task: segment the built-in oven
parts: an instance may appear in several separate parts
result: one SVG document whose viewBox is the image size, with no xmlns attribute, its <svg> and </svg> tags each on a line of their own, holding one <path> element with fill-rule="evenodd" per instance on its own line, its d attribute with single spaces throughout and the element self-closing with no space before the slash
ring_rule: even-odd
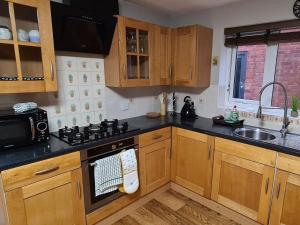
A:
<svg viewBox="0 0 300 225">
<path fill-rule="evenodd" d="M 129 138 L 117 141 L 81 151 L 81 158 L 83 179 L 85 206 L 86 213 L 89 213 L 119 198 L 125 194 L 118 190 L 102 195 L 96 196 L 95 186 L 94 167 L 97 160 L 111 156 L 119 153 L 125 150 L 135 149 L 136 155 L 138 161 L 138 140 L 136 136 Z"/>
</svg>

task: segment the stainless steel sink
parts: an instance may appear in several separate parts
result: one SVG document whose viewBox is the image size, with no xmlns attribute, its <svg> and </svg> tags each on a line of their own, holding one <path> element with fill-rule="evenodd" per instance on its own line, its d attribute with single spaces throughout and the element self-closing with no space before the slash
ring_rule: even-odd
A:
<svg viewBox="0 0 300 225">
<path fill-rule="evenodd" d="M 276 139 L 276 138 L 277 137 L 270 133 L 258 128 L 239 128 L 234 131 L 234 133 L 235 135 L 246 138 L 254 140 L 263 141 L 268 141 Z"/>
</svg>

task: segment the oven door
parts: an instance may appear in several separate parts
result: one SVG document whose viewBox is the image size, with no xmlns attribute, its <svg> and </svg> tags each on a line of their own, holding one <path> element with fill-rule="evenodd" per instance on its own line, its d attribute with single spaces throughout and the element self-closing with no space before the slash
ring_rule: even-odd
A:
<svg viewBox="0 0 300 225">
<path fill-rule="evenodd" d="M 112 155 L 117 154 L 124 150 L 130 149 L 133 147 L 129 147 L 129 148 L 118 149 L 118 150 L 96 157 L 92 159 L 88 160 L 82 162 L 83 178 L 84 189 L 85 197 L 85 205 L 86 213 L 89 213 L 108 204 L 113 201 L 126 194 L 117 190 L 103 195 L 97 196 L 95 194 L 95 187 L 94 172 L 94 168 L 93 164 L 98 160 L 102 158 L 108 157 Z M 138 159 L 138 150 L 136 150 L 137 161 Z"/>
<path fill-rule="evenodd" d="M 15 115 L 15 116 L 6 117 L 2 117 L 0 120 L 0 148 L 1 150 L 13 147 L 15 147 L 29 144 L 35 141 L 36 137 L 35 119 L 33 116 L 29 115 L 18 115 L 20 116 Z"/>
</svg>

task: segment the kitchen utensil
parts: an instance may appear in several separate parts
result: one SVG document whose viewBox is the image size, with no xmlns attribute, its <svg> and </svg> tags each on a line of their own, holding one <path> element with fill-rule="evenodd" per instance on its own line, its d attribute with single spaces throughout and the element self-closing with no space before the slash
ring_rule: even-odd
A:
<svg viewBox="0 0 300 225">
<path fill-rule="evenodd" d="M 30 42 L 39 43 L 40 41 L 40 34 L 38 30 L 32 30 L 29 32 L 29 36 Z"/>
<path fill-rule="evenodd" d="M 194 103 L 191 99 L 191 97 L 190 96 L 186 96 L 184 99 L 184 103 L 185 103 L 181 111 L 181 118 L 184 119 L 193 119 L 197 118 L 197 115 L 195 114 Z"/>
<path fill-rule="evenodd" d="M 5 26 L 0 26 L 0 39 L 5 40 L 11 40 L 12 38 L 12 34 L 9 28 Z"/>
<path fill-rule="evenodd" d="M 22 29 L 18 29 L 17 36 L 18 34 L 18 40 L 24 42 L 28 42 L 29 40 L 29 36 L 28 32 Z"/>
</svg>

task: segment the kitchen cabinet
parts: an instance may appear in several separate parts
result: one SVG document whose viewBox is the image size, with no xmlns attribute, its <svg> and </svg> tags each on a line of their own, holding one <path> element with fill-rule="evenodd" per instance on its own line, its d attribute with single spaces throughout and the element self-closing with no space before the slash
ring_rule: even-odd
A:
<svg viewBox="0 0 300 225">
<path fill-rule="evenodd" d="M 50 159 L 1 172 L 5 200 L 7 211 L 7 220 L 10 225 L 49 225 L 51 224 L 82 225 L 86 224 L 85 219 L 81 168 L 80 167 L 80 157 L 79 152 Z"/>
<path fill-rule="evenodd" d="M 140 172 L 141 194 L 144 195 L 149 193 L 170 182 L 170 168 L 171 146 L 171 141 L 172 140 L 168 139 L 151 145 L 141 148 L 139 154 Z"/>
<path fill-rule="evenodd" d="M 113 87 L 133 87 L 150 86 L 150 80 L 153 75 L 154 65 L 154 53 L 153 49 L 154 35 L 154 26 L 148 23 L 118 16 L 118 22 L 115 31 L 112 45 L 110 53 L 105 59 L 105 66 L 106 86 Z"/>
<path fill-rule="evenodd" d="M 173 29 L 172 34 L 173 73 L 173 82 L 175 86 L 194 87 L 199 87 L 204 88 L 209 87 L 210 83 L 211 69 L 212 47 L 213 31 L 212 29 L 197 25 L 193 25 L 195 26 L 190 26 L 177 28 Z"/>
<path fill-rule="evenodd" d="M 172 50 L 171 52 L 172 47 L 171 42 L 172 44 L 171 28 L 163 27 L 156 25 L 155 26 L 155 38 L 154 36 L 155 59 L 154 63 L 155 68 L 155 72 L 151 80 L 151 84 L 152 86 L 165 85 L 171 85 L 172 81 Z"/>
<path fill-rule="evenodd" d="M 283 154 L 279 154 L 278 161 L 278 169 L 275 180 L 274 191 L 272 202 L 272 205 L 270 217 L 270 225 L 294 225 L 299 224 L 300 218 L 299 212 L 300 198 L 300 158 Z"/>
<path fill-rule="evenodd" d="M 276 153 L 272 151 L 232 141 L 219 138 L 215 138 L 215 149 L 213 173 L 212 189 L 211 198 L 215 201 L 256 221 L 262 224 L 268 224 L 269 207 L 271 202 L 271 198 L 275 169 Z"/>
<path fill-rule="evenodd" d="M 170 169 L 171 147 L 171 128 L 165 128 L 140 135 L 139 140 L 140 146 L 139 153 L 140 182 L 141 194 L 144 195 L 149 193 L 170 182 Z"/>
<path fill-rule="evenodd" d="M 176 183 L 198 194 L 207 198 L 210 198 L 211 190 L 212 168 L 213 163 L 214 145 L 214 138 L 207 135 L 195 132 L 173 127 L 172 134 L 172 150 L 171 173 L 171 180 Z"/>
<path fill-rule="evenodd" d="M 12 34 L 11 40 L 0 40 L 0 93 L 14 93 L 37 92 L 52 92 L 57 91 L 57 84 L 54 47 L 53 40 L 50 4 L 50 0 L 9 0 L 9 1 L 0 1 L 1 14 L 0 12 L 0 25 L 8 27 Z M 21 29 L 27 32 L 34 30 L 38 30 L 40 37 L 40 41 L 30 42 L 27 38 L 21 39 L 17 36 Z"/>
</svg>

